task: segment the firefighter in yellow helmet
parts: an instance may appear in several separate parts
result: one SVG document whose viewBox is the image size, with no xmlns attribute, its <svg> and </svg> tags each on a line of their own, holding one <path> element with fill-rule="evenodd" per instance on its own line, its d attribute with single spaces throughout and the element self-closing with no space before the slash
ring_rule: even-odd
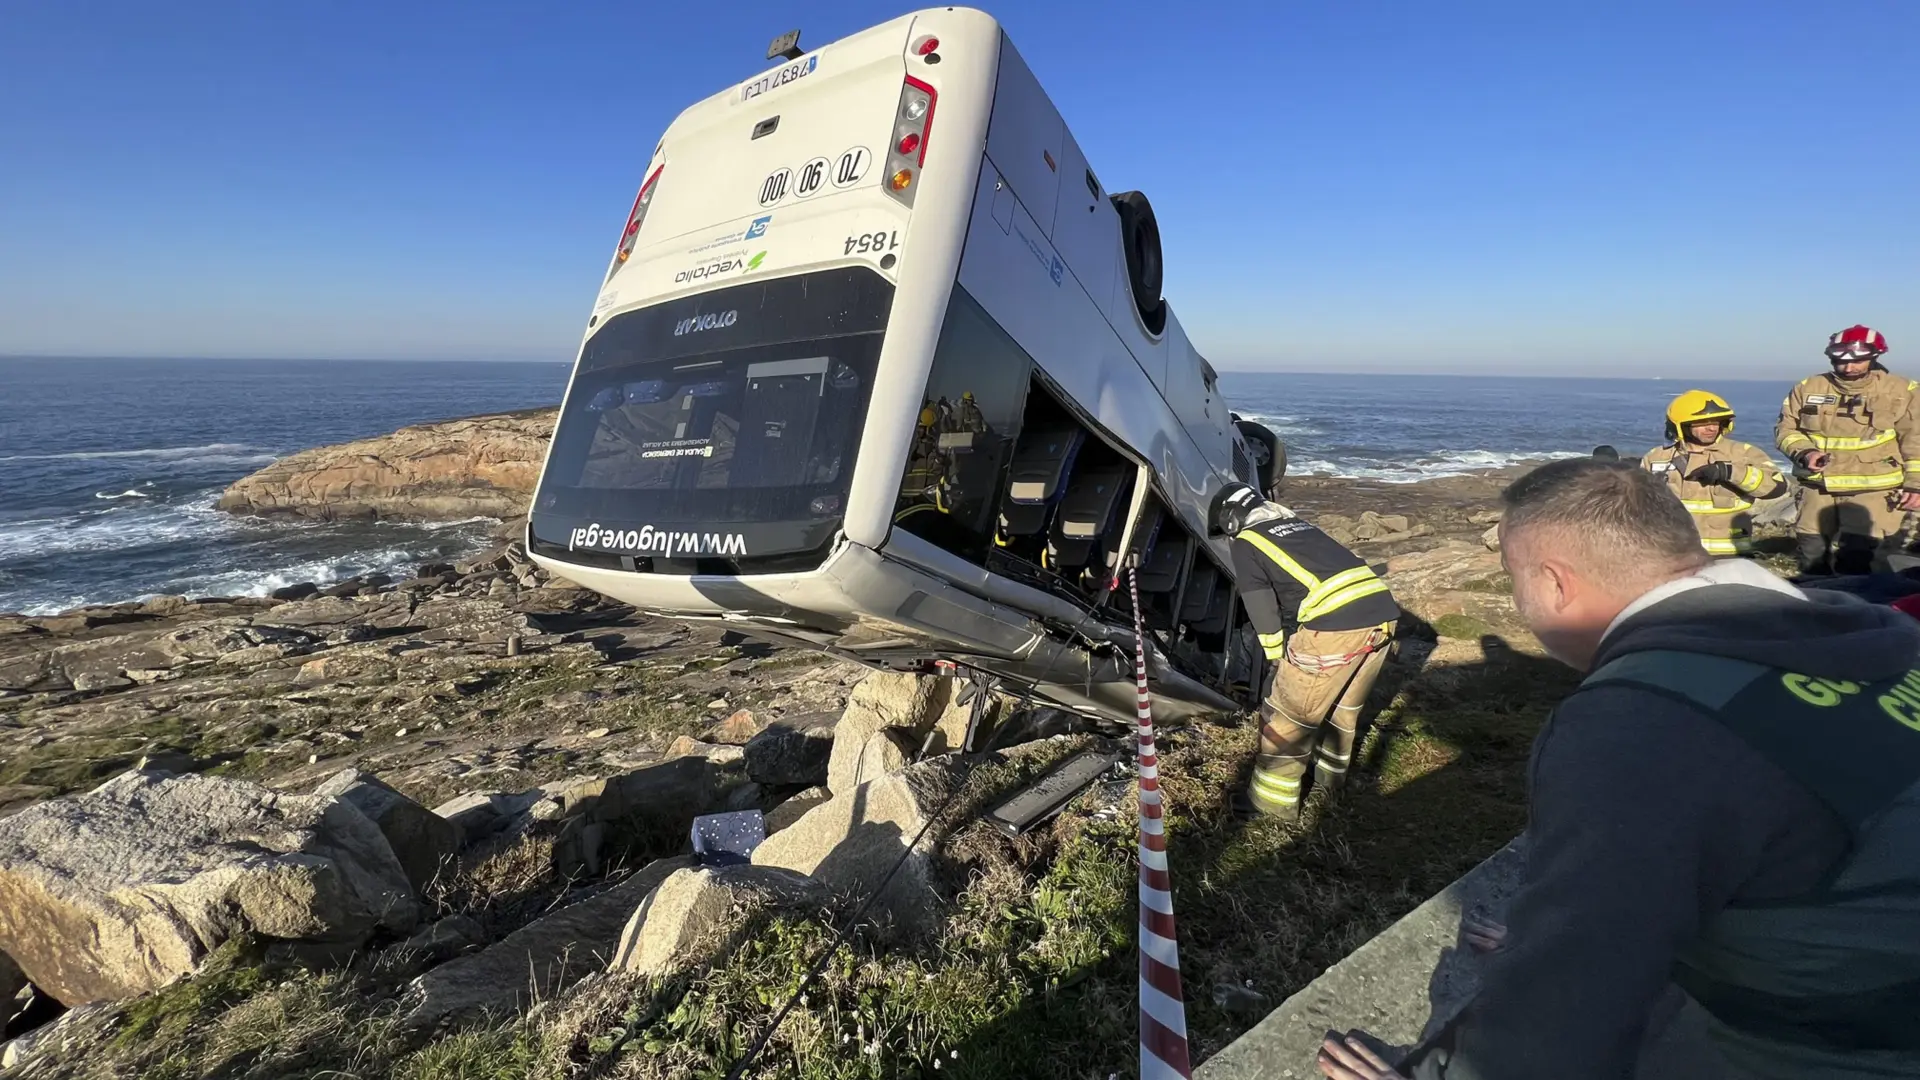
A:
<svg viewBox="0 0 1920 1080">
<path fill-rule="evenodd" d="M 1264 500 L 1251 485 L 1233 482 L 1220 491 L 1213 504 L 1214 524 L 1230 538 L 1237 591 L 1274 671 L 1271 689 L 1262 707 L 1258 750 L 1247 798 L 1253 811 L 1283 817 L 1296 817 L 1311 765 L 1313 784 L 1332 796 L 1342 786 L 1359 737 L 1363 708 L 1387 656 L 1400 611 L 1382 579 L 1362 559 L 1283 506 Z"/>
<path fill-rule="evenodd" d="M 1794 462 L 1794 474 L 1803 483 L 1796 529 L 1799 560 L 1802 572 L 1868 573 L 1882 542 L 1899 531 L 1907 511 L 1920 509 L 1920 419 L 1915 406 L 1916 382 L 1890 373 L 1879 361 L 1888 349 L 1885 336 L 1870 328 L 1857 325 L 1831 335 L 1826 351 L 1832 370 L 1799 382 L 1784 400 L 1775 433 L 1777 447 Z"/>
<path fill-rule="evenodd" d="M 1787 481 L 1766 453 L 1753 446 L 1730 438 L 1736 415 L 1723 398 L 1704 390 L 1690 390 L 1676 397 L 1666 409 L 1666 445 L 1654 448 L 1641 458 L 1641 467 L 1662 478 L 1691 514 L 1706 551 L 1717 557 L 1751 555 L 1750 531 L 1752 503 L 1784 493 Z"/>
<path fill-rule="evenodd" d="M 940 411 L 931 403 L 924 403 L 918 416 L 909 453 L 909 460 L 901 484 L 895 518 L 897 522 L 921 510 L 949 511 L 945 496 L 948 481 L 947 456 L 940 448 L 941 420 Z"/>
</svg>

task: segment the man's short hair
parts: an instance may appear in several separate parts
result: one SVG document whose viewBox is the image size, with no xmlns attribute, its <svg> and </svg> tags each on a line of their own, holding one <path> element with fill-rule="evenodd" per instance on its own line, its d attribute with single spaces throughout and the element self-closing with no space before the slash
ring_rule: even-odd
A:
<svg viewBox="0 0 1920 1080">
<path fill-rule="evenodd" d="M 1559 529 L 1568 541 L 1580 546 L 1597 575 L 1626 583 L 1708 561 L 1691 514 L 1663 481 L 1632 463 L 1587 457 L 1558 460 L 1540 467 L 1519 478 L 1502 492 L 1503 531 L 1508 532 L 1545 525 Z"/>
</svg>

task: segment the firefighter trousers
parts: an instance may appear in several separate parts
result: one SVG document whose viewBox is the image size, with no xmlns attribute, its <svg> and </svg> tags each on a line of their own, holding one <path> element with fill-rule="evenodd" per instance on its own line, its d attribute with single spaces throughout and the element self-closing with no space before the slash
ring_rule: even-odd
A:
<svg viewBox="0 0 1920 1080">
<path fill-rule="evenodd" d="M 1897 537 L 1906 514 L 1892 507 L 1892 493 L 1885 491 L 1833 494 L 1808 486 L 1801 488 L 1798 520 L 1796 526 L 1796 552 L 1802 573 L 1866 574 L 1876 569 L 1876 555 L 1889 537 Z"/>
<path fill-rule="evenodd" d="M 1315 785 L 1332 795 L 1342 786 L 1360 736 L 1364 707 L 1386 659 L 1394 628 L 1390 624 L 1353 631 L 1298 630 L 1288 641 L 1286 659 L 1277 666 L 1271 690 L 1261 709 L 1261 733 L 1249 794 L 1253 807 L 1266 814 L 1296 815 L 1311 762 Z"/>
</svg>

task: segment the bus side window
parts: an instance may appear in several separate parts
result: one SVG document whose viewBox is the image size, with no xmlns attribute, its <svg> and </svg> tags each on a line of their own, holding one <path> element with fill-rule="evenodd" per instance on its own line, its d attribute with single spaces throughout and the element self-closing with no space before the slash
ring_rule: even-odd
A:
<svg viewBox="0 0 1920 1080">
<path fill-rule="evenodd" d="M 957 283 L 935 351 L 895 509 L 895 523 L 904 529 L 973 562 L 982 564 L 991 545 L 1000 492 L 1022 417 L 1032 364 L 1031 359 Z"/>
</svg>

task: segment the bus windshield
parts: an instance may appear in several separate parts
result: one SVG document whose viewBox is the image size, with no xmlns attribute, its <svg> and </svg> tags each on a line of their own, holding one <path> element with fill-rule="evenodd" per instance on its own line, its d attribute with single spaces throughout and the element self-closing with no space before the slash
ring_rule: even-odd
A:
<svg viewBox="0 0 1920 1080">
<path fill-rule="evenodd" d="M 672 557 L 767 555 L 815 549 L 828 539 L 843 513 L 893 287 L 869 269 L 848 268 L 724 289 L 616 316 L 586 343 L 558 426 L 533 520 L 536 538 L 580 550 L 582 528 L 615 540 L 585 545 L 592 551 Z M 639 544 L 639 530 L 665 527 L 666 544 Z"/>
</svg>

